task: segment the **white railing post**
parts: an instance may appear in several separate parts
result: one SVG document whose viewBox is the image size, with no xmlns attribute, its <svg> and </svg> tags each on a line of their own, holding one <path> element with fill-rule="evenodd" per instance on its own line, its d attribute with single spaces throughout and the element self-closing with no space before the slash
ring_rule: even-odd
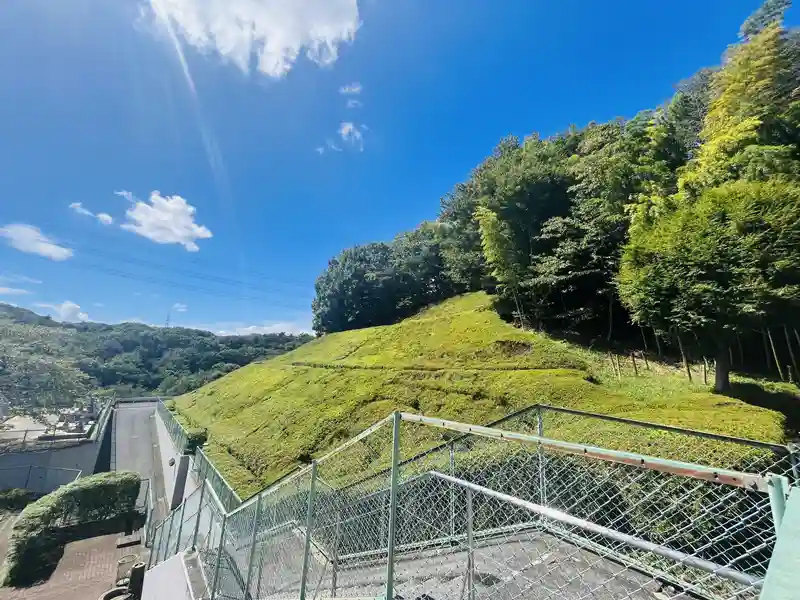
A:
<svg viewBox="0 0 800 600">
<path fill-rule="evenodd" d="M 311 472 L 311 480 L 307 508 L 306 523 L 305 542 L 302 571 L 302 576 L 300 584 L 300 600 L 306 600 L 307 577 L 310 563 L 312 534 L 314 523 L 315 497 L 316 493 L 317 465 L 317 461 L 312 461 Z"/>
<path fill-rule="evenodd" d="M 390 500 L 389 507 L 389 523 L 387 545 L 387 554 L 386 587 L 385 600 L 393 600 L 394 596 L 394 557 L 395 545 L 397 506 L 397 496 L 399 477 L 400 445 L 400 435 L 401 415 L 398 411 L 393 414 L 393 440 L 391 462 Z"/>
<path fill-rule="evenodd" d="M 262 503 L 262 497 L 259 493 L 256 503 L 256 511 L 253 526 L 253 530 L 249 554 L 247 576 L 246 574 L 245 595 L 246 599 L 251 598 L 250 589 L 252 578 L 252 574 L 254 567 L 254 563 L 256 552 L 258 530 L 261 517 Z"/>
<path fill-rule="evenodd" d="M 193 533 L 192 540 L 192 549 L 196 551 L 197 543 L 197 538 L 199 530 L 201 517 L 202 513 L 206 483 L 204 479 L 201 484 L 201 488 L 198 508 L 197 517 Z"/>
<path fill-rule="evenodd" d="M 467 488 L 466 493 L 466 525 L 468 552 L 467 561 L 467 578 L 468 600 L 475 600 L 475 590 L 474 573 L 475 571 L 474 556 L 473 521 L 473 491 Z"/>
</svg>

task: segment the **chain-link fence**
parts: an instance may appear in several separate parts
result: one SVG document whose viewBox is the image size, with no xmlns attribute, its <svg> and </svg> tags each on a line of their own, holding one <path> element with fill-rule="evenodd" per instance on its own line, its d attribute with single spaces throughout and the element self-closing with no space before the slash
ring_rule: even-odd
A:
<svg viewBox="0 0 800 600">
<path fill-rule="evenodd" d="M 242 500 L 214 466 L 202 449 L 198 447 L 195 451 L 193 461 L 193 468 L 197 476 L 200 481 L 206 480 L 214 489 L 223 506 L 227 512 L 233 511 L 241 505 Z"/>
<path fill-rule="evenodd" d="M 167 408 L 163 401 L 159 400 L 157 404 L 157 411 L 174 445 L 179 451 L 184 452 L 188 446 L 189 441 L 188 434 L 184 428 L 177 420 L 173 413 Z"/>
<path fill-rule="evenodd" d="M 787 448 L 634 423 L 545 407 L 534 407 L 507 417 L 489 428 L 397 413 L 229 513 L 208 480 L 157 528 L 151 565 L 192 546 L 199 552 L 212 599 L 347 598 L 571 599 L 758 598 L 776 539 L 776 521 L 792 475 L 792 457 Z M 749 471 L 719 467 L 724 463 L 753 466 Z M 669 448 L 698 462 L 675 461 Z M 608 442 L 603 448 L 589 443 L 599 437 Z M 662 452 L 629 452 L 630 446 Z M 556 440 L 547 428 L 569 439 Z"/>
</svg>

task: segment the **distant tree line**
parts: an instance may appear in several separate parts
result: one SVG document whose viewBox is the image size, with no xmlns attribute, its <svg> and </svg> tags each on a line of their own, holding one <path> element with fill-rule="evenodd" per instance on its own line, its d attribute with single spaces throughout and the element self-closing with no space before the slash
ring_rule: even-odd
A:
<svg viewBox="0 0 800 600">
<path fill-rule="evenodd" d="M 91 392 L 129 396 L 156 394 L 177 395 L 193 390 L 235 369 L 255 361 L 282 354 L 311 339 L 310 335 L 271 334 L 239 336 L 218 336 L 210 332 L 176 327 L 157 328 L 135 323 L 112 325 L 97 323 L 60 323 L 27 310 L 0 304 L 0 399 L 18 405 L 70 404 Z"/>
<path fill-rule="evenodd" d="M 317 281 L 312 324 L 318 334 L 395 322 L 431 303 L 461 293 L 484 289 L 498 294 L 498 310 L 522 326 L 589 337 L 596 343 L 636 340 L 642 345 L 715 359 L 718 391 L 728 389 L 731 364 L 774 369 L 784 378 L 798 376 L 800 309 L 800 31 L 783 28 L 783 16 L 791 0 L 768 0 L 742 25 L 739 42 L 727 50 L 719 67 L 702 70 L 678 85 L 674 97 L 662 106 L 625 119 L 573 128 L 545 140 L 535 133 L 523 140 L 506 137 L 472 173 L 441 200 L 439 218 L 397 236 L 391 243 L 373 243 L 347 249 L 331 261 Z"/>
</svg>

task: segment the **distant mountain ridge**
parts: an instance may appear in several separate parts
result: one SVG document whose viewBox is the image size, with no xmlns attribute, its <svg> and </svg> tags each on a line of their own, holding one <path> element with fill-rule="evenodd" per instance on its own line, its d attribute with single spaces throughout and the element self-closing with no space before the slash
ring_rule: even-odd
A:
<svg viewBox="0 0 800 600">
<path fill-rule="evenodd" d="M 293 349 L 310 340 L 312 336 L 281 333 L 237 336 L 219 336 L 211 332 L 179 327 L 162 328 L 136 323 L 107 324 L 94 322 L 63 323 L 21 307 L 0 303 L 0 393 L 11 399 L 12 404 L 40 405 L 46 403 L 69 404 L 75 399 L 92 392 L 130 396 L 154 394 L 171 395 L 185 393 L 253 361 L 276 356 Z"/>
</svg>

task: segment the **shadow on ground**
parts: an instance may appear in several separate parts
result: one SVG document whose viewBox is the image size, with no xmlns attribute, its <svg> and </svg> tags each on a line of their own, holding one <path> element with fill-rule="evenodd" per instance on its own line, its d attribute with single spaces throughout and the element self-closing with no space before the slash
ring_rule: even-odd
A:
<svg viewBox="0 0 800 600">
<path fill-rule="evenodd" d="M 55 571 L 64 554 L 65 546 L 71 542 L 112 534 L 118 534 L 123 535 L 132 533 L 144 525 L 144 518 L 138 514 L 127 518 L 111 519 L 103 521 L 62 528 L 51 533 L 49 540 L 53 542 L 40 545 L 38 556 L 26 560 L 24 575 L 24 581 L 20 581 L 16 587 L 31 587 L 46 582 Z"/>
<path fill-rule="evenodd" d="M 800 398 L 795 394 L 785 391 L 778 391 L 766 389 L 754 383 L 734 382 L 726 395 L 740 400 L 748 404 L 780 412 L 784 415 L 784 433 L 788 440 L 800 440 Z"/>
</svg>

